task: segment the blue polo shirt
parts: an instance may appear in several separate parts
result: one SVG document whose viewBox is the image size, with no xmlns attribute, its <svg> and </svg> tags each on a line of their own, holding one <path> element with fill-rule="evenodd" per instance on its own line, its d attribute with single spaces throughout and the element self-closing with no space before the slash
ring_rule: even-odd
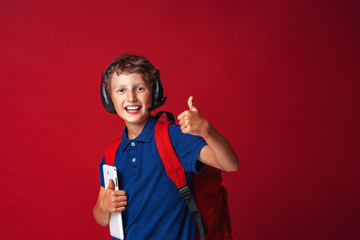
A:
<svg viewBox="0 0 360 240">
<path fill-rule="evenodd" d="M 122 212 L 125 235 L 126 240 L 160 239 L 175 240 L 188 240 L 195 239 L 196 227 L 195 223 L 186 205 L 177 188 L 167 175 L 156 146 L 154 134 L 156 120 L 151 117 L 147 122 L 143 130 L 139 136 L 133 140 L 129 140 L 126 135 L 127 129 L 125 128 L 123 134 L 121 143 L 115 159 L 115 165 L 118 171 L 118 176 L 120 189 L 125 190 L 128 197 L 128 204 L 125 211 Z M 185 169 L 185 173 L 188 177 L 193 173 L 199 171 L 197 159 L 201 150 L 207 143 L 200 137 L 182 133 L 179 125 L 170 125 L 169 130 L 169 135 L 176 153 Z M 103 172 L 102 167 L 104 163 L 104 158 L 99 166 L 101 186 L 104 186 Z"/>
</svg>

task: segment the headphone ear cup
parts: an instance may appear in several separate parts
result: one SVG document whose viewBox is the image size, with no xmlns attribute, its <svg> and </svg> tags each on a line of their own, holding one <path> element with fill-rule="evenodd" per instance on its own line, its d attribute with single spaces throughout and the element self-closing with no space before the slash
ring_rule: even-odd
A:
<svg viewBox="0 0 360 240">
<path fill-rule="evenodd" d="M 103 84 L 101 83 L 100 89 L 101 99 L 102 103 L 104 107 L 109 113 L 116 114 L 116 110 L 115 109 L 112 101 L 110 97 L 107 93 L 105 88 Z"/>
<path fill-rule="evenodd" d="M 159 78 L 157 77 L 155 80 L 155 85 L 153 91 L 153 98 L 152 103 L 153 101 L 153 106 L 157 106 L 163 101 L 163 97 L 164 93 L 163 92 L 163 88 Z"/>
</svg>

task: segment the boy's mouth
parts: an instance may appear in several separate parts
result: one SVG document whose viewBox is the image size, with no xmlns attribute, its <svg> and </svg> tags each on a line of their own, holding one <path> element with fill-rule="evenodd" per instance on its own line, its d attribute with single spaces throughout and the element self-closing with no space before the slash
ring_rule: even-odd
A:
<svg viewBox="0 0 360 240">
<path fill-rule="evenodd" d="M 141 108 L 141 106 L 139 105 L 133 105 L 129 106 L 126 106 L 125 109 L 127 112 L 133 114 L 139 112 L 139 111 Z"/>
</svg>

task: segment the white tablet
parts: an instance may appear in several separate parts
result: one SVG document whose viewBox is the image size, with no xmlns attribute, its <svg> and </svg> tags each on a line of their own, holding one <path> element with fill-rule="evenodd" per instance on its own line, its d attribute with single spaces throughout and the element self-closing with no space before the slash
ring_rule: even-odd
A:
<svg viewBox="0 0 360 240">
<path fill-rule="evenodd" d="M 121 212 L 117 212 L 119 213 L 112 213 L 111 212 L 109 225 L 110 231 L 111 236 L 115 237 L 121 240 L 124 240 L 122 217 Z M 109 184 L 109 180 L 112 179 L 114 182 L 115 186 L 115 190 L 119 190 L 118 178 L 117 173 L 116 167 L 104 164 L 103 167 L 103 171 L 105 187 L 105 191 L 107 189 Z"/>
</svg>

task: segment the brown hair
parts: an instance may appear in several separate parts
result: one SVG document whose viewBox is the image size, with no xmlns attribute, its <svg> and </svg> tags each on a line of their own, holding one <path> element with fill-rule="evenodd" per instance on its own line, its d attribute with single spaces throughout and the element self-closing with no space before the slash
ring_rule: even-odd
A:
<svg viewBox="0 0 360 240">
<path fill-rule="evenodd" d="M 156 78 L 159 78 L 159 70 L 155 69 L 153 65 L 146 58 L 139 56 L 131 54 L 125 54 L 120 56 L 113 61 L 112 61 L 103 74 L 102 80 L 102 84 L 103 84 L 109 96 L 111 92 L 111 77 L 114 72 L 119 76 L 120 74 L 139 73 L 142 77 L 144 81 L 150 83 L 152 89 Z"/>
</svg>

